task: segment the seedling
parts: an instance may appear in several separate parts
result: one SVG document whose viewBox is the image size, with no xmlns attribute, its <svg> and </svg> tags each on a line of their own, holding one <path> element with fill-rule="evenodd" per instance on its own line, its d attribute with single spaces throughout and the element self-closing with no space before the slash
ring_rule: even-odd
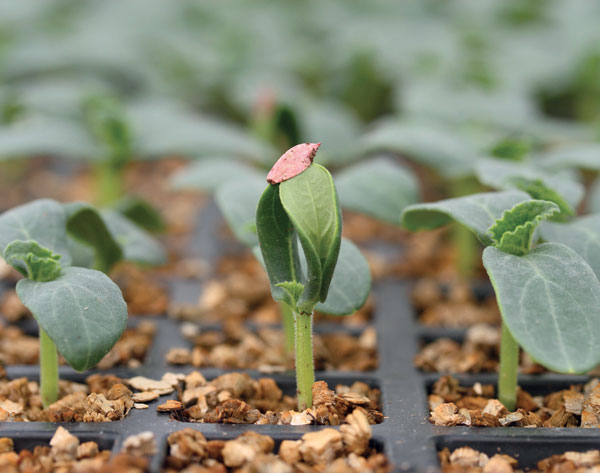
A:
<svg viewBox="0 0 600 473">
<path fill-rule="evenodd" d="M 68 249 L 67 225 L 68 217 L 64 207 L 52 200 L 38 200 L 3 213 L 0 217 L 0 242 L 1 256 L 25 277 L 17 283 L 16 290 L 21 301 L 33 314 L 39 326 L 40 346 L 40 385 L 42 400 L 45 408 L 58 399 L 58 365 L 57 350 L 76 371 L 84 371 L 98 363 L 117 341 L 125 328 L 127 316 L 127 307 L 120 290 L 104 273 L 96 270 L 72 266 L 72 259 Z"/>
<path fill-rule="evenodd" d="M 600 349 L 597 343 L 600 332 L 600 283 L 593 270 L 580 255 L 570 248 L 560 243 L 545 243 L 534 246 L 534 234 L 539 223 L 559 213 L 559 206 L 552 202 L 530 199 L 528 195 L 519 191 L 509 191 L 473 195 L 462 198 L 412 206 L 405 210 L 402 217 L 404 226 L 412 231 L 439 227 L 454 220 L 466 225 L 486 247 L 483 253 L 483 262 L 494 288 L 503 321 L 502 326 L 498 398 L 509 409 L 514 411 L 516 400 L 519 345 L 539 363 L 556 372 L 579 373 L 589 371 L 600 362 Z"/>
<path fill-rule="evenodd" d="M 261 254 L 269 277 L 273 299 L 289 307 L 293 315 L 295 331 L 296 372 L 299 410 L 312 406 L 312 385 L 315 379 L 313 358 L 312 327 L 315 308 L 326 307 L 328 311 L 342 315 L 353 312 L 364 303 L 363 286 L 370 287 L 370 277 L 359 252 L 348 242 L 343 242 L 341 235 L 342 221 L 337 194 L 331 175 L 324 167 L 313 163 L 314 156 L 319 145 L 307 143 L 295 146 L 281 157 L 269 173 L 267 179 L 270 183 L 260 199 L 256 213 L 256 226 Z"/>
</svg>

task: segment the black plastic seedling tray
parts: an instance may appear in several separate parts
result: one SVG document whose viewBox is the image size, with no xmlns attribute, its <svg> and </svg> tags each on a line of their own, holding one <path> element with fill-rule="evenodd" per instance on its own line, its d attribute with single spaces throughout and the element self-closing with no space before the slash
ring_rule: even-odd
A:
<svg viewBox="0 0 600 473">
<path fill-rule="evenodd" d="M 375 311 L 372 323 L 377 331 L 379 350 L 379 368 L 371 372 L 316 372 L 316 379 L 327 381 L 330 387 L 360 381 L 381 389 L 384 422 L 373 426 L 372 446 L 387 455 L 396 471 L 434 472 L 439 470 L 438 451 L 446 447 L 453 449 L 463 446 L 470 446 L 490 454 L 501 452 L 517 456 L 520 467 L 534 466 L 539 459 L 568 450 L 586 450 L 600 447 L 600 433 L 599 429 L 497 428 L 442 427 L 430 425 L 427 398 L 428 391 L 439 375 L 419 372 L 412 363 L 421 340 L 443 336 L 461 337 L 461 331 L 425 328 L 419 325 L 409 301 L 410 281 L 386 280 L 374 283 Z M 171 419 L 169 415 L 156 413 L 156 405 L 178 396 L 174 393 L 150 403 L 147 410 L 132 410 L 124 420 L 108 423 L 70 423 L 62 425 L 83 441 L 94 440 L 103 448 L 120 451 L 124 438 L 145 431 L 155 432 L 158 450 L 151 460 L 151 472 L 161 472 L 167 452 L 167 436 L 184 428 L 197 429 L 209 439 L 232 439 L 249 430 L 272 436 L 278 445 L 284 439 L 298 440 L 304 433 L 327 428 L 323 426 L 228 425 L 188 423 Z M 137 368 L 113 368 L 104 372 L 127 378 L 140 375 L 159 380 L 165 372 L 188 373 L 196 368 L 171 366 L 166 363 L 165 355 L 172 347 L 189 347 L 191 343 L 182 337 L 179 322 L 163 317 L 146 317 L 157 324 L 155 339 L 142 365 Z M 218 216 L 213 206 L 208 206 L 202 216 L 200 230 L 190 249 L 192 255 L 215 263 L 229 243 L 217 237 Z M 57 427 L 55 423 L 21 422 L 0 422 L 0 435 L 14 438 L 16 450 L 48 443 Z M 544 393 L 586 381 L 587 377 L 546 374 L 519 378 L 521 386 L 535 393 Z M 173 302 L 195 302 L 202 288 L 202 281 L 175 281 L 170 283 Z M 235 370 L 248 373 L 253 377 L 271 376 L 289 395 L 295 391 L 294 373 L 267 375 L 248 370 Z M 38 379 L 38 366 L 6 366 L 10 378 L 23 377 Z M 467 385 L 477 382 L 494 383 L 495 375 L 459 375 L 461 382 Z M 83 382 L 92 372 L 79 374 L 67 367 L 60 367 L 61 378 Z M 347 328 L 340 324 L 317 324 L 316 331 L 334 330 L 355 332 L 361 328 Z M 208 380 L 232 370 L 199 369 Z M 142 317 L 130 317 L 130 324 L 136 324 Z M 215 327 L 200 324 L 201 330 Z"/>
</svg>

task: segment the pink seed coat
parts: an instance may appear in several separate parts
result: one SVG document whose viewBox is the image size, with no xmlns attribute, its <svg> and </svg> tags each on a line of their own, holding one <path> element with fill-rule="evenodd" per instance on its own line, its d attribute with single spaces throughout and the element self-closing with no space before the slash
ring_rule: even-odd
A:
<svg viewBox="0 0 600 473">
<path fill-rule="evenodd" d="M 292 178 L 301 173 L 311 165 L 318 149 L 321 143 L 302 143 L 291 148 L 280 157 L 269 172 L 267 176 L 267 182 L 271 184 L 277 184 Z"/>
</svg>

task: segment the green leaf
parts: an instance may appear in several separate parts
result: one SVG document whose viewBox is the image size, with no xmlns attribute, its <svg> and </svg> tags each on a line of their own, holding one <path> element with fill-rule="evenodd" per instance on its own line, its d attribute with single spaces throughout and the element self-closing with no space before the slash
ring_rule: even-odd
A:
<svg viewBox="0 0 600 473">
<path fill-rule="evenodd" d="M 256 224 L 259 243 L 263 261 L 269 277 L 273 300 L 282 301 L 295 308 L 296 304 L 288 292 L 283 289 L 279 284 L 289 282 L 296 282 L 303 283 L 304 279 L 301 268 L 297 243 L 297 237 L 290 220 L 281 203 L 279 196 L 280 186 L 269 185 L 260 198 L 256 214 Z"/>
<path fill-rule="evenodd" d="M 15 207 L 0 215 L 0 253 L 10 243 L 15 240 L 34 240 L 41 246 L 61 255 L 61 266 L 67 266 L 71 264 L 71 258 L 67 248 L 66 215 L 62 205 L 55 201 L 48 199 L 39 199 L 29 203 Z"/>
<path fill-rule="evenodd" d="M 511 255 L 493 247 L 485 248 L 483 255 L 483 262 L 493 284 L 503 319 L 519 344 L 538 362 L 555 371 L 570 373 L 583 373 L 595 367 L 600 361 L 600 310 L 600 283 L 589 265 L 572 249 L 557 243 L 544 243 L 524 256 Z"/>
<path fill-rule="evenodd" d="M 99 151 L 97 146 L 81 126 L 77 123 L 55 118 L 46 120 L 38 118 L 16 123 L 8 127 L 0 128 L 0 161 L 24 157 L 27 158 L 41 155 L 46 156 L 55 156 L 90 160 L 97 156 Z"/>
<path fill-rule="evenodd" d="M 264 190 L 264 177 L 254 177 L 249 176 L 245 177 L 232 179 L 219 187 L 215 195 L 215 200 L 220 211 L 230 227 L 237 239 L 247 246 L 252 247 L 258 243 L 258 239 L 256 231 L 256 215 L 258 202 Z"/>
<path fill-rule="evenodd" d="M 552 189 L 548 188 L 540 179 L 533 180 L 520 177 L 517 177 L 510 180 L 515 187 L 528 193 L 533 199 L 553 202 L 558 205 L 560 212 L 552 217 L 551 220 L 564 221 L 575 215 L 575 211 L 561 195 Z"/>
<path fill-rule="evenodd" d="M 394 120 L 379 123 L 373 130 L 362 137 L 360 147 L 365 152 L 395 151 L 418 163 L 431 168 L 444 177 L 451 178 L 462 177 L 473 173 L 473 169 L 478 156 L 477 151 L 467 144 L 454 133 L 430 124 L 425 125 L 405 123 Z"/>
<path fill-rule="evenodd" d="M 348 239 L 342 238 L 340 250 L 337 263 L 329 289 L 326 301 L 317 305 L 315 309 L 320 312 L 335 315 L 348 315 L 354 313 L 364 305 L 371 289 L 371 276 L 369 266 L 367 261 L 359 249 Z"/>
<path fill-rule="evenodd" d="M 494 246 L 503 251 L 514 255 L 521 256 L 527 254 L 530 250 L 535 230 L 541 221 L 550 217 L 557 212 L 559 212 L 559 207 L 552 202 L 539 200 L 529 200 L 531 201 L 522 202 L 507 210 L 502 215 L 489 230 L 494 242 Z"/>
<path fill-rule="evenodd" d="M 591 213 L 600 213 L 600 178 L 597 178 L 595 182 L 591 186 L 588 205 L 589 211 Z"/>
<path fill-rule="evenodd" d="M 600 213 L 588 216 L 580 217 L 566 223 L 543 222 L 540 226 L 540 235 L 545 241 L 561 243 L 576 251 L 591 267 L 600 279 Z"/>
<path fill-rule="evenodd" d="M 287 282 L 278 283 L 277 286 L 284 290 L 288 299 L 294 302 L 292 307 L 296 307 L 297 304 L 304 290 L 304 285 L 296 281 L 285 281 Z"/>
<path fill-rule="evenodd" d="M 115 264 L 123 258 L 123 251 L 109 230 L 98 210 L 94 207 L 84 202 L 72 202 L 74 203 L 63 204 L 67 217 L 66 229 L 69 235 L 77 241 L 93 248 L 94 252 L 94 268 L 107 273 L 112 267 Z"/>
<path fill-rule="evenodd" d="M 323 167 L 317 164 L 313 164 L 300 174 L 279 184 L 281 202 L 293 225 L 296 230 L 306 256 L 308 271 L 304 294 L 299 302 L 299 309 L 304 312 L 311 313 L 316 303 L 325 301 L 338 256 L 341 242 L 341 213 L 333 180 L 329 172 Z"/>
<path fill-rule="evenodd" d="M 16 240 L 9 244 L 4 251 L 4 257 L 6 262 L 30 279 L 43 282 L 55 279 L 61 273 L 61 266 L 59 261 L 61 256 L 46 248 L 42 247 L 36 242 L 31 240 L 27 241 Z"/>
<path fill-rule="evenodd" d="M 147 232 L 133 223 L 128 219 L 117 212 L 109 210 L 102 210 L 101 215 L 112 236 L 120 246 L 123 252 L 123 259 L 149 265 L 160 265 L 165 263 L 167 258 L 164 250 L 158 241 Z"/>
<path fill-rule="evenodd" d="M 364 213 L 386 222 L 399 225 L 401 212 L 408 205 L 418 202 L 419 198 L 418 182 L 411 172 L 404 167 L 387 158 L 376 158 L 351 166 L 336 174 L 334 178 L 342 207 Z"/>
<path fill-rule="evenodd" d="M 48 334 L 68 363 L 77 371 L 83 371 L 95 366 L 117 341 L 125 328 L 127 317 L 127 307 L 120 290 L 105 274 L 98 271 L 83 268 L 67 267 L 57 279 L 47 282 L 40 282 L 24 279 L 18 282 L 16 289 L 20 300 L 32 313 L 43 330 Z"/>
<path fill-rule="evenodd" d="M 174 175 L 171 181 L 171 186 L 177 190 L 197 190 L 212 193 L 225 184 L 230 180 L 238 180 L 246 176 L 250 179 L 256 180 L 260 179 L 264 185 L 264 177 L 253 168 L 243 162 L 223 157 L 224 158 L 207 159 L 198 161 L 191 164 L 178 173 Z"/>
<path fill-rule="evenodd" d="M 566 200 L 570 207 L 576 208 L 583 197 L 584 193 L 584 187 L 577 181 L 572 173 L 568 172 L 559 173 L 555 172 L 550 173 L 543 170 L 540 166 L 533 163 L 523 163 L 491 158 L 484 158 L 479 161 L 475 169 L 478 178 L 481 183 L 495 189 L 502 190 L 514 189 L 519 178 L 535 181 L 540 180 L 548 189 L 552 189 Z"/>
<path fill-rule="evenodd" d="M 536 159 L 537 164 L 551 170 L 566 169 L 583 169 L 596 171 L 600 171 L 600 145 L 596 144 L 572 147 L 554 150 L 548 152 L 537 156 Z"/>
<path fill-rule="evenodd" d="M 164 219 L 156 208 L 147 201 L 137 196 L 127 195 L 122 198 L 114 205 L 113 209 L 122 214 L 138 226 L 152 233 L 159 233 L 165 231 L 167 225 Z"/>
<path fill-rule="evenodd" d="M 402 225 L 411 231 L 428 230 L 440 227 L 455 221 L 464 225 L 474 232 L 481 242 L 486 246 L 492 244 L 492 240 L 488 234 L 488 230 L 502 214 L 505 210 L 510 209 L 516 204 L 530 199 L 529 195 L 521 191 L 514 190 L 501 192 L 480 193 L 458 198 L 448 199 L 433 203 L 416 204 L 406 207 L 401 216 Z"/>
</svg>

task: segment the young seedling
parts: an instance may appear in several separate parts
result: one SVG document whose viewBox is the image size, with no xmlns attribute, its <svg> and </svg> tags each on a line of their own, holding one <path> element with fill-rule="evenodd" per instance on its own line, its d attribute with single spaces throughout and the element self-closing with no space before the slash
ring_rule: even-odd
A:
<svg viewBox="0 0 600 473">
<path fill-rule="evenodd" d="M 67 224 L 67 215 L 62 205 L 52 200 L 38 200 L 3 213 L 0 217 L 0 255 L 25 277 L 17 283 L 17 294 L 21 301 L 33 314 L 39 326 L 40 346 L 40 385 L 42 400 L 45 408 L 58 399 L 58 365 L 57 350 L 76 371 L 84 371 L 96 365 L 116 342 L 124 330 L 127 318 L 127 308 L 119 288 L 102 272 L 90 269 L 71 266 L 72 260 L 68 251 Z"/>
<path fill-rule="evenodd" d="M 269 173 L 267 179 L 269 184 L 260 199 L 256 213 L 256 226 L 261 255 L 269 277 L 273 299 L 290 307 L 293 316 L 295 327 L 296 372 L 299 410 L 312 406 L 312 386 L 315 380 L 313 357 L 312 333 L 313 315 L 316 308 L 323 307 L 328 311 L 342 315 L 350 313 L 362 306 L 366 297 L 364 287 L 370 287 L 370 276 L 358 249 L 341 238 L 342 221 L 336 190 L 331 175 L 324 167 L 312 163 L 319 144 L 309 143 L 295 146 L 280 158 Z"/>
<path fill-rule="evenodd" d="M 405 210 L 402 217 L 405 227 L 414 231 L 442 226 L 454 220 L 464 224 L 487 246 L 483 253 L 483 262 L 494 288 L 502 317 L 502 325 L 498 398 L 510 410 L 514 410 L 516 402 L 519 346 L 531 355 L 535 361 L 556 372 L 579 373 L 589 371 L 600 362 L 600 348 L 597 343 L 600 332 L 600 283 L 591 268 L 581 256 L 567 246 L 557 243 L 544 243 L 534 247 L 534 233 L 540 222 L 558 213 L 560 207 L 552 202 L 532 199 L 520 190 L 472 195 L 468 197 L 412 206 Z"/>
</svg>

